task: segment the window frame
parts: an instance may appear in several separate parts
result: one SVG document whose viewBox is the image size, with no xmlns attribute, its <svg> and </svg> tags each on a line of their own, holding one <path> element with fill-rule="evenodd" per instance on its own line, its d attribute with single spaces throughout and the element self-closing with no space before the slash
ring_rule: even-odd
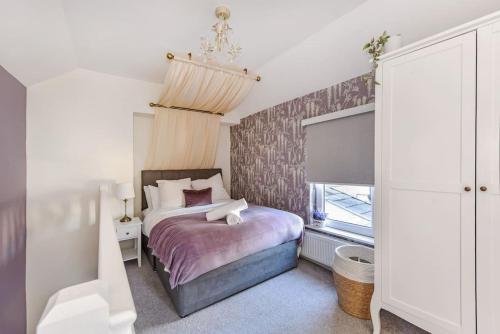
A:
<svg viewBox="0 0 500 334">
<path fill-rule="evenodd" d="M 349 223 L 328 218 L 326 219 L 327 227 L 329 227 L 363 236 L 372 237 L 374 236 L 373 225 L 373 219 L 374 189 L 373 185 L 344 184 L 350 186 L 362 186 L 371 188 L 372 210 L 372 227 L 367 227 Z M 315 183 L 311 183 L 311 192 L 312 196 L 311 207 L 311 220 L 313 219 L 312 216 L 314 209 L 317 209 L 325 212 L 325 186 L 328 185 L 343 185 L 343 184 L 329 183 L 325 184 Z"/>
</svg>

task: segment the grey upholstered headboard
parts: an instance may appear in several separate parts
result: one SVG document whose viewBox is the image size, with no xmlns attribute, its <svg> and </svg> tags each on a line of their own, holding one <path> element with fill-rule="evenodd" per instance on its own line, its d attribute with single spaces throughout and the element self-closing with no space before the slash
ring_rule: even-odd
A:
<svg viewBox="0 0 500 334">
<path fill-rule="evenodd" d="M 212 169 L 197 169 L 175 170 L 143 170 L 141 173 L 141 182 L 142 184 L 141 189 L 142 199 L 141 210 L 147 209 L 147 204 L 145 194 L 143 188 L 144 186 L 153 185 L 157 187 L 156 180 L 173 180 L 186 178 L 190 178 L 193 180 L 201 179 L 205 179 L 220 173 L 222 177 L 222 170 L 219 168 Z"/>
</svg>

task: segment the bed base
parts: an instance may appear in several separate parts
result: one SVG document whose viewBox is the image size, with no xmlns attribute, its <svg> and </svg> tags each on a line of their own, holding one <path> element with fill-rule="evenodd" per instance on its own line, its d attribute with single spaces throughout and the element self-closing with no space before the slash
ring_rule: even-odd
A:
<svg viewBox="0 0 500 334">
<path fill-rule="evenodd" d="M 152 250 L 147 246 L 149 241 L 149 238 L 144 234 L 142 234 L 142 238 L 141 243 L 143 252 L 146 254 L 147 259 L 151 266 L 153 270 L 153 271 L 157 271 L 156 264 L 156 258 L 153 254 L 152 256 Z"/>
<path fill-rule="evenodd" d="M 157 272 L 162 284 L 170 297 L 179 316 L 184 317 L 262 282 L 294 268 L 298 266 L 297 249 L 297 241 L 294 240 L 243 258 L 208 272 L 189 282 L 171 289 L 169 282 L 169 273 L 165 271 L 162 263 L 153 255 L 147 245 L 148 238 L 143 234 L 143 248 L 152 267 Z"/>
</svg>

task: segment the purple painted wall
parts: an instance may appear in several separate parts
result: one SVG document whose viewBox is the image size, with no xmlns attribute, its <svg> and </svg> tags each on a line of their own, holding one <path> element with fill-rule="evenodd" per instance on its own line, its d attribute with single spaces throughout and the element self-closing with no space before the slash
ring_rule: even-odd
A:
<svg viewBox="0 0 500 334">
<path fill-rule="evenodd" d="M 266 109 L 242 119 L 240 124 L 231 126 L 231 192 L 233 198 L 244 198 L 249 202 L 272 207 L 292 212 L 306 218 L 309 201 L 309 191 L 305 178 L 305 153 L 304 148 L 305 132 L 301 125 L 301 120 L 323 114 L 374 102 L 374 85 L 372 80 L 365 81 L 361 76 L 280 104 L 276 106 Z"/>
<path fill-rule="evenodd" d="M 0 66 L 0 333 L 19 334 L 26 333 L 26 293 L 25 285 L 26 263 L 26 118 L 26 88 L 18 81 Z"/>
</svg>

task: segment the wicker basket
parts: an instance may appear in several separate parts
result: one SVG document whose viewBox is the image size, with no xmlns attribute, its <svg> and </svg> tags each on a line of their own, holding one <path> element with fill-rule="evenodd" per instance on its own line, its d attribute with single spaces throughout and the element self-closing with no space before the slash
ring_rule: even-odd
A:
<svg viewBox="0 0 500 334">
<path fill-rule="evenodd" d="M 344 312 L 361 319 L 371 319 L 370 312 L 370 303 L 374 288 L 373 279 L 373 250 L 369 248 L 361 246 L 342 246 L 337 248 L 333 268 L 333 276 L 337 291 L 339 305 Z"/>
</svg>

